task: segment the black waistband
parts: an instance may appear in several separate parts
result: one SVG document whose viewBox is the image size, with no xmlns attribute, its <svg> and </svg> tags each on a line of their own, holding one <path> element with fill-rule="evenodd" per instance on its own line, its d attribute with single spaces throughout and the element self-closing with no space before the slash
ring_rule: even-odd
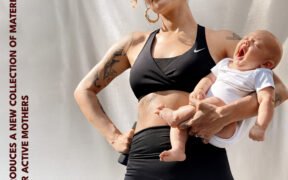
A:
<svg viewBox="0 0 288 180">
<path fill-rule="evenodd" d="M 141 130 L 134 135 L 131 145 L 131 150 L 130 148 L 129 156 L 132 158 L 155 158 L 159 159 L 159 155 L 162 151 L 167 150 L 171 148 L 170 137 L 170 127 L 168 126 L 153 126 L 155 127 L 151 127 Z M 209 144 L 204 144 L 200 138 L 197 138 L 193 136 L 189 136 L 189 137 L 186 144 L 186 153 L 189 160 L 189 156 L 195 156 L 194 153 L 198 154 L 209 153 L 221 152 L 225 152 L 225 149 L 218 148 L 213 146 Z"/>
<path fill-rule="evenodd" d="M 221 149 L 208 144 L 203 144 L 201 139 L 190 136 L 186 144 L 186 160 L 182 162 L 161 162 L 159 159 L 159 154 L 163 151 L 171 148 L 170 139 L 170 126 L 157 126 L 138 131 L 133 138 L 130 150 L 125 180 L 189 180 L 193 179 L 198 180 L 232 180 L 233 178 L 231 174 L 229 165 L 225 149 Z"/>
</svg>

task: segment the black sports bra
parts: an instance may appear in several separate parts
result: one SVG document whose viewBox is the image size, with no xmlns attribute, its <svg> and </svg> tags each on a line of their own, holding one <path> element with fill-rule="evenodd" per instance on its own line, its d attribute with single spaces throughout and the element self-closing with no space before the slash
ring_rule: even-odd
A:
<svg viewBox="0 0 288 180">
<path fill-rule="evenodd" d="M 192 92 L 194 88 L 201 78 L 205 76 L 210 73 L 210 69 L 215 65 L 215 63 L 210 54 L 207 46 L 205 32 L 205 28 L 199 25 L 198 26 L 196 39 L 194 45 L 187 51 L 182 55 L 171 58 L 164 58 L 159 61 L 165 61 L 171 59 L 174 61 L 169 61 L 169 64 L 166 65 L 165 70 L 161 69 L 152 56 L 151 50 L 155 36 L 159 31 L 159 29 L 151 33 L 148 38 L 144 46 L 131 69 L 130 74 L 130 84 L 133 91 L 138 100 L 139 100 L 144 96 L 150 93 L 159 91 L 172 90 L 179 90 L 187 92 Z"/>
</svg>

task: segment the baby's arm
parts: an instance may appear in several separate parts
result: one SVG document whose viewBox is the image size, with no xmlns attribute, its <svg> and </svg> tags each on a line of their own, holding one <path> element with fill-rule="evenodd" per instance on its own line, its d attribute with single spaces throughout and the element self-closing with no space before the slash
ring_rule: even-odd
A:
<svg viewBox="0 0 288 180">
<path fill-rule="evenodd" d="M 196 99 L 200 100 L 205 98 L 207 92 L 211 86 L 215 81 L 216 78 L 214 74 L 212 73 L 209 74 L 200 80 L 196 86 L 195 87 L 193 91 L 193 92 L 190 93 L 189 97 L 189 101 L 190 103 L 192 99 Z"/>
<path fill-rule="evenodd" d="M 274 96 L 274 88 L 272 87 L 267 87 L 257 92 L 257 97 L 259 105 L 257 119 L 255 124 L 251 129 L 249 135 L 250 138 L 257 141 L 263 141 L 265 136 L 265 132 L 271 120 L 272 120 L 274 108 L 274 101 L 275 103 Z"/>
</svg>

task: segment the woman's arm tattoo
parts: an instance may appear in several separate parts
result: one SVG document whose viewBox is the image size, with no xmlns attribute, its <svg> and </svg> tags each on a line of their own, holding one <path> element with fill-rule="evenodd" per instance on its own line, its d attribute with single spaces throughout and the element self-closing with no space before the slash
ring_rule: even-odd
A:
<svg viewBox="0 0 288 180">
<path fill-rule="evenodd" d="M 101 84 L 97 82 L 100 80 L 98 71 L 97 73 L 93 83 L 96 88 L 100 89 L 101 88 Z"/>
<path fill-rule="evenodd" d="M 281 104 L 282 103 L 282 99 L 279 93 L 275 93 L 275 107 Z"/>
<path fill-rule="evenodd" d="M 114 69 L 113 71 L 113 66 L 120 61 L 116 59 L 112 59 L 106 63 L 104 67 L 104 75 L 103 79 L 106 80 L 106 79 L 109 80 L 113 78 L 117 73 Z"/>
<path fill-rule="evenodd" d="M 227 40 L 241 40 L 242 39 L 238 34 L 234 33 L 230 34 L 232 35 L 226 37 Z"/>
<path fill-rule="evenodd" d="M 108 82 L 112 80 L 117 74 L 117 73 L 113 68 L 119 61 L 120 63 L 120 59 L 127 55 L 126 54 L 123 49 L 118 49 L 120 50 L 115 51 L 111 56 L 104 66 L 104 69 L 103 76 L 102 76 L 97 72 L 95 79 L 93 83 L 96 88 L 100 88 L 102 87 L 100 79 L 100 77 L 103 77 L 102 81 L 103 79 L 106 82 Z"/>
<path fill-rule="evenodd" d="M 120 62 L 120 60 L 122 57 L 126 55 L 123 49 L 120 49 L 116 51 L 111 57 L 109 61 L 105 64 L 104 69 L 104 73 L 103 80 L 108 80 L 108 81 L 112 80 L 117 73 L 113 68 L 113 67 L 116 63 Z"/>
</svg>

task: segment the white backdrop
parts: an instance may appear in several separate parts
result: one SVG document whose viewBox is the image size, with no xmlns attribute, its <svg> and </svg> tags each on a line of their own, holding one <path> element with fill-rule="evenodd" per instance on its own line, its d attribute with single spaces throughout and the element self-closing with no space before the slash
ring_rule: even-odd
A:
<svg viewBox="0 0 288 180">
<path fill-rule="evenodd" d="M 134 10 L 130 5 L 129 0 L 92 0 L 88 1 L 70 0 L 52 0 L 48 1 L 40 0 L 17 1 L 17 72 L 17 179 L 26 174 L 21 171 L 21 95 L 29 95 L 29 160 L 29 178 L 36 180 L 119 180 L 123 179 L 125 168 L 117 163 L 118 153 L 114 152 L 97 131 L 88 123 L 80 112 L 73 98 L 73 91 L 80 80 L 100 59 L 111 45 L 122 36 L 133 31 L 144 31 L 153 30 L 157 26 L 146 23 L 144 16 L 145 7 L 142 0 Z M 284 55 L 281 63 L 275 71 L 287 85 L 288 31 L 287 15 L 288 0 L 190 0 L 190 6 L 195 17 L 200 24 L 217 29 L 230 29 L 241 35 L 260 28 L 272 31 L 282 41 L 284 48 Z M 257 143 L 246 138 L 236 145 L 228 149 L 232 170 L 236 180 L 288 180 L 288 124 L 287 119 L 288 102 L 276 109 L 273 122 L 269 128 L 266 141 L 262 143 Z M 9 145 L 11 141 L 9 127 L 9 76 L 9 10 L 11 0 L 0 0 L 0 97 L 1 101 L 0 118 L 0 180 L 9 179 Z M 100 93 L 100 99 L 105 110 L 123 132 L 128 129 L 136 119 L 136 100 L 128 84 L 128 71 L 118 78 L 104 91 Z"/>
</svg>

